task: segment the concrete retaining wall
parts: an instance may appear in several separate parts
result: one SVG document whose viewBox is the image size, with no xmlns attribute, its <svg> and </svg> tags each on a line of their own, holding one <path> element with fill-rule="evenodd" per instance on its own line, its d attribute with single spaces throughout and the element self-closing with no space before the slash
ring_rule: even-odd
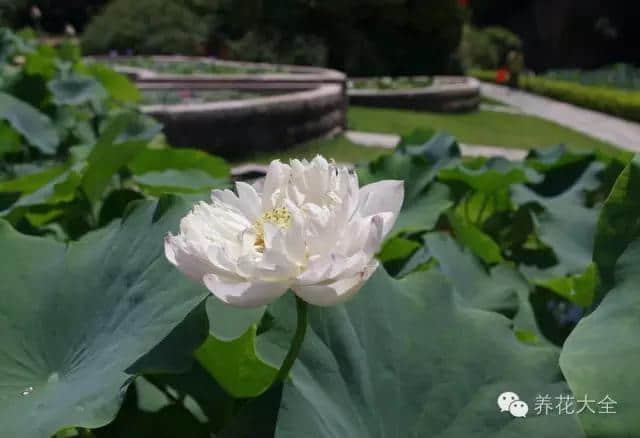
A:
<svg viewBox="0 0 640 438">
<path fill-rule="evenodd" d="M 285 148 L 306 141 L 338 132 L 346 125 L 343 87 L 333 84 L 326 84 L 314 89 L 261 98 L 185 105 L 151 105 L 142 107 L 144 112 L 153 116 L 163 124 L 165 134 L 172 145 L 180 147 L 196 147 L 227 158 L 247 156 L 257 153 Z"/>
<path fill-rule="evenodd" d="M 171 74 L 156 72 L 152 70 L 124 65 L 118 65 L 118 61 L 124 61 L 137 58 L 127 56 L 105 57 L 93 57 L 93 59 L 112 64 L 120 71 L 126 74 L 138 83 L 145 86 L 152 86 L 153 84 L 178 83 L 187 85 L 194 84 L 206 84 L 210 87 L 218 83 L 220 87 L 237 88 L 249 84 L 262 84 L 274 86 L 281 85 L 301 89 L 307 89 L 315 85 L 332 83 L 346 86 L 346 75 L 335 70 L 317 67 L 229 61 L 203 57 L 173 56 L 158 56 L 144 57 L 159 62 L 171 63 L 194 62 L 237 68 L 256 69 L 264 70 L 264 73 L 213 74 Z"/>
<path fill-rule="evenodd" d="M 118 65 L 117 69 L 135 80 L 141 89 L 185 89 L 196 90 L 229 89 L 260 91 L 268 92 L 269 96 L 259 98 L 194 104 L 162 105 L 148 105 L 143 107 L 144 112 L 153 116 L 164 124 L 164 132 L 170 144 L 180 147 L 195 147 L 228 158 L 252 155 L 256 153 L 280 149 L 338 132 L 346 128 L 346 76 L 340 72 L 322 68 L 223 61 L 207 58 L 175 56 L 156 56 L 152 59 L 164 62 L 177 62 L 194 61 L 233 67 L 267 70 L 265 73 L 247 74 L 198 74 L 180 75 L 159 73 L 146 69 Z M 117 65 L 118 60 L 126 57 L 96 58 Z"/>
<path fill-rule="evenodd" d="M 435 76 L 431 86 L 424 88 L 393 90 L 363 89 L 352 89 L 348 91 L 349 102 L 353 105 L 394 108 L 443 112 L 460 112 L 474 110 L 478 108 L 480 101 L 480 88 L 479 83 L 476 79 L 468 77 L 442 76 Z"/>
</svg>

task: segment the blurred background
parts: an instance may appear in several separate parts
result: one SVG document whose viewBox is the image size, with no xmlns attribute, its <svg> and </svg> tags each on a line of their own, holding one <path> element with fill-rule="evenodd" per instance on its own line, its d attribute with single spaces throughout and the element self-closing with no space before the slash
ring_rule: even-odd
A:
<svg viewBox="0 0 640 438">
<path fill-rule="evenodd" d="M 14 28 L 37 26 L 49 35 L 62 35 L 69 24 L 80 36 L 86 53 L 107 53 L 113 51 L 126 53 L 215 55 L 222 58 L 329 66 L 356 75 L 458 73 L 469 67 L 494 68 L 504 63 L 507 47 L 521 47 L 526 56 L 526 67 L 536 72 L 560 68 L 593 68 L 616 63 L 633 63 L 640 56 L 640 45 L 628 43 L 640 40 L 640 30 L 637 25 L 640 10 L 627 1 L 573 0 L 524 0 L 515 2 L 500 0 L 439 0 L 421 1 L 387 0 L 54 0 L 33 2 L 29 0 L 0 0 L 0 23 Z M 35 19 L 30 10 L 36 4 L 42 16 Z"/>
</svg>

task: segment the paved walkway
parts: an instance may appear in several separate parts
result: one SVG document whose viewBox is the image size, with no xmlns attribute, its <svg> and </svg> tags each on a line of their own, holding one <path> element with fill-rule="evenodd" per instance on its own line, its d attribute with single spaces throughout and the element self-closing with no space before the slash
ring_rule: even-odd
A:
<svg viewBox="0 0 640 438">
<path fill-rule="evenodd" d="M 512 161 L 522 161 L 528 153 L 528 150 L 513 148 L 506 148 L 491 146 L 472 144 L 459 144 L 463 156 L 478 156 L 491 157 L 500 156 Z"/>
<path fill-rule="evenodd" d="M 527 150 L 511 148 L 505 148 L 494 146 L 471 144 L 459 144 L 463 156 L 483 156 L 487 157 L 500 156 L 515 161 L 523 160 L 527 154 Z M 353 131 L 346 131 L 345 136 L 352 142 L 365 146 L 391 148 L 395 148 L 400 140 L 400 135 L 376 133 Z"/>
<path fill-rule="evenodd" d="M 562 102 L 518 90 L 511 90 L 504 86 L 481 82 L 481 93 L 490 98 L 518 108 L 524 113 L 537 116 L 565 126 L 632 152 L 640 152 L 640 124 Z"/>
<path fill-rule="evenodd" d="M 400 141 L 400 136 L 395 134 L 372 133 L 368 132 L 352 131 L 345 131 L 345 137 L 352 142 L 363 146 L 380 147 L 394 149 Z"/>
</svg>

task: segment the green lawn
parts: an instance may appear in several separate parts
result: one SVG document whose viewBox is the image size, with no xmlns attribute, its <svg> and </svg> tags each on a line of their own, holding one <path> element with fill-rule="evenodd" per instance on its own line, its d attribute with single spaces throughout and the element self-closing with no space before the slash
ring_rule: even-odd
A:
<svg viewBox="0 0 640 438">
<path fill-rule="evenodd" d="M 482 95 L 480 99 L 481 104 L 486 104 L 500 106 L 505 106 L 507 107 L 510 106 L 502 102 L 483 95 Z"/>
<path fill-rule="evenodd" d="M 459 114 L 448 114 L 359 107 L 351 107 L 348 114 L 349 129 L 361 131 L 388 133 L 407 134 L 420 127 L 426 127 L 439 131 L 444 131 L 453 135 L 461 142 L 466 143 L 524 149 L 549 146 L 562 143 L 573 149 L 585 149 L 600 150 L 607 155 L 628 156 L 625 152 L 611 145 L 573 130 L 539 118 L 525 115 L 488 111 L 481 111 Z"/>
<path fill-rule="evenodd" d="M 466 143 L 524 149 L 549 146 L 562 143 L 575 150 L 581 149 L 599 150 L 606 155 L 618 157 L 627 161 L 629 154 L 609 144 L 551 122 L 532 116 L 489 111 L 479 111 L 461 114 L 448 114 L 359 107 L 350 107 L 348 114 L 349 129 L 353 130 L 386 133 L 407 134 L 418 128 L 427 128 L 452 134 L 461 142 Z M 287 161 L 291 158 L 312 158 L 317 154 L 342 162 L 358 163 L 374 159 L 382 154 L 391 153 L 389 149 L 361 146 L 341 136 L 331 139 L 321 139 L 300 145 L 291 149 L 244 157 L 233 164 L 244 162 L 267 163 L 276 158 Z"/>
<path fill-rule="evenodd" d="M 372 160 L 383 154 L 392 153 L 391 149 L 380 148 L 376 147 L 368 147 L 356 144 L 350 141 L 343 136 L 327 139 L 320 139 L 285 150 L 244 157 L 236 162 L 270 163 L 273 159 L 280 159 L 287 162 L 290 158 L 304 158 L 311 159 L 318 154 L 331 158 L 338 162 L 358 163 Z"/>
</svg>

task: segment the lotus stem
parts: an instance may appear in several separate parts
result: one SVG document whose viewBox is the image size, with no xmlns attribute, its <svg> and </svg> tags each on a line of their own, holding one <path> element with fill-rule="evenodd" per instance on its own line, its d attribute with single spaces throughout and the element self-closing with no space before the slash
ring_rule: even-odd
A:
<svg viewBox="0 0 640 438">
<path fill-rule="evenodd" d="M 285 382 L 292 367 L 298 356 L 303 343 L 307 327 L 308 313 L 308 306 L 306 302 L 297 296 L 296 297 L 297 321 L 296 330 L 288 352 L 275 378 L 274 382 Z"/>
</svg>

